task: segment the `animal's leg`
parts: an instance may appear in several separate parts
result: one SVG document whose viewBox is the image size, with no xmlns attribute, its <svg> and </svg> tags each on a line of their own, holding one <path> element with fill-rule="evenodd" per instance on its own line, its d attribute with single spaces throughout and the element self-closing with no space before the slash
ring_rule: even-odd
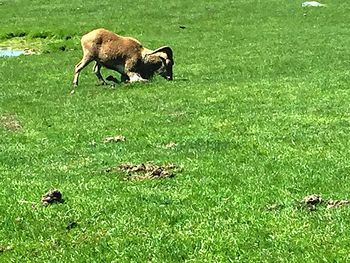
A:
<svg viewBox="0 0 350 263">
<path fill-rule="evenodd" d="M 75 66 L 74 74 L 73 85 L 76 86 L 78 85 L 78 82 L 80 71 L 88 65 L 92 60 L 92 58 L 88 56 L 84 56 L 82 60 Z"/>
<path fill-rule="evenodd" d="M 140 75 L 140 74 L 133 72 L 130 72 L 126 73 L 126 74 L 129 79 L 129 81 L 130 83 L 135 82 L 145 82 L 148 80 L 143 78 Z"/>
<path fill-rule="evenodd" d="M 93 68 L 93 70 L 99 81 L 100 81 L 101 85 L 105 85 L 107 84 L 103 78 L 100 71 L 101 69 L 101 64 L 100 64 L 97 62 L 96 62 Z"/>
<path fill-rule="evenodd" d="M 127 75 L 128 78 L 130 83 L 135 82 L 141 81 L 143 82 L 147 81 L 146 79 L 142 78 L 140 74 L 135 72 L 135 66 L 137 62 L 136 60 L 132 59 L 131 59 L 127 61 L 126 60 L 124 74 L 122 74 L 122 78 L 123 79 L 125 79 L 125 77 L 123 77 L 123 75 Z"/>
<path fill-rule="evenodd" d="M 129 77 L 125 74 L 121 74 L 121 82 L 128 82 L 129 81 Z"/>
</svg>

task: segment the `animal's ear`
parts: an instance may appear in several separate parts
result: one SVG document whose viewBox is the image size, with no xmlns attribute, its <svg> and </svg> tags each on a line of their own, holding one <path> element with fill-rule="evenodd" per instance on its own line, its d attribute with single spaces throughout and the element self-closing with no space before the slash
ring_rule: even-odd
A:
<svg viewBox="0 0 350 263">
<path fill-rule="evenodd" d="M 173 65 L 174 63 L 173 56 L 173 52 L 171 48 L 168 46 L 165 46 L 161 47 L 151 52 L 150 55 L 153 54 L 160 52 L 162 52 L 166 53 L 168 58 L 171 62 Z"/>
</svg>

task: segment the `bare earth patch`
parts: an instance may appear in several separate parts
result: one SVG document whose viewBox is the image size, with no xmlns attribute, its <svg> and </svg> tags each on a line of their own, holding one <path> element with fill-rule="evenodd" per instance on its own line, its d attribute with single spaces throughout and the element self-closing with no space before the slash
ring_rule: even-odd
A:
<svg viewBox="0 0 350 263">
<path fill-rule="evenodd" d="M 0 116 L 0 125 L 4 127 L 6 129 L 12 131 L 18 131 L 22 129 L 23 128 L 20 122 L 16 116 L 17 115 L 11 114 L 5 114 Z"/>
<path fill-rule="evenodd" d="M 49 191 L 43 195 L 41 201 L 43 205 L 47 205 L 55 203 L 63 203 L 62 195 L 60 191 L 56 189 L 54 189 Z"/>
<path fill-rule="evenodd" d="M 174 164 L 158 165 L 157 165 L 150 163 L 143 164 L 143 163 L 139 164 L 125 163 L 127 164 L 122 164 L 118 166 L 118 170 L 123 172 L 127 174 L 128 175 L 127 179 L 132 180 L 158 179 L 165 178 L 170 178 L 175 176 L 175 171 L 176 167 Z"/>
</svg>

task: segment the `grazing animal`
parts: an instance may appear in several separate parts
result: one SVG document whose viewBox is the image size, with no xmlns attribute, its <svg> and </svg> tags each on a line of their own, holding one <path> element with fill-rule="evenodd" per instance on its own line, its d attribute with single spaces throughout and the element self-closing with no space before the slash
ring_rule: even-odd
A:
<svg viewBox="0 0 350 263">
<path fill-rule="evenodd" d="M 81 39 L 81 43 L 83 51 L 83 58 L 75 67 L 73 85 L 77 86 L 80 71 L 92 61 L 96 61 L 93 70 L 101 84 L 106 84 L 101 74 L 100 70 L 102 66 L 116 71 L 121 74 L 121 80 L 125 82 L 148 81 L 154 74 L 158 74 L 168 80 L 173 80 L 173 66 L 174 62 L 172 49 L 167 46 L 161 47 L 155 50 L 151 50 L 146 48 L 137 40 L 133 38 L 120 36 L 112 32 L 105 29 L 96 29 L 84 35 Z"/>
</svg>

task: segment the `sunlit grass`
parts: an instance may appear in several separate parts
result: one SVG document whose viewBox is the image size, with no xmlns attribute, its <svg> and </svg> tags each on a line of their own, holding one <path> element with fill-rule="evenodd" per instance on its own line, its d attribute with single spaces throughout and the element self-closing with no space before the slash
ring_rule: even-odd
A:
<svg viewBox="0 0 350 263">
<path fill-rule="evenodd" d="M 330 209 L 321 206 L 314 211 L 300 208 L 299 200 L 311 193 L 319 194 L 325 199 L 348 199 L 350 183 L 348 179 L 350 116 L 348 104 L 350 93 L 348 89 L 349 75 L 350 40 L 347 23 L 349 4 L 343 1 L 335 1 L 320 9 L 303 9 L 298 1 L 222 1 L 214 3 L 177 1 L 166 4 L 160 1 L 112 2 L 62 1 L 1 1 L 0 45 L 13 45 L 17 42 L 41 51 L 41 55 L 0 58 L 0 116 L 13 116 L 22 128 L 14 130 L 0 120 L 0 262 L 9 262 L 301 262 L 346 262 L 349 258 L 349 207 Z M 158 77 L 149 83 L 111 87 L 94 86 L 97 82 L 90 65 L 82 72 L 79 86 L 74 95 L 70 95 L 74 65 L 81 59 L 80 36 L 96 27 L 104 27 L 121 34 L 135 37 L 151 49 L 170 44 L 175 53 L 174 82 L 168 82 Z M 162 180 L 128 181 L 123 173 L 105 171 L 126 162 L 139 163 L 153 162 L 158 164 L 173 163 L 182 168 L 175 177 Z M 53 187 L 62 191 L 64 203 L 43 207 L 40 201 L 42 195 Z M 126 142 L 104 143 L 104 138 L 122 134 Z M 118 74 L 104 70 L 103 75 Z M 175 147 L 164 147 L 173 142 Z"/>
</svg>

